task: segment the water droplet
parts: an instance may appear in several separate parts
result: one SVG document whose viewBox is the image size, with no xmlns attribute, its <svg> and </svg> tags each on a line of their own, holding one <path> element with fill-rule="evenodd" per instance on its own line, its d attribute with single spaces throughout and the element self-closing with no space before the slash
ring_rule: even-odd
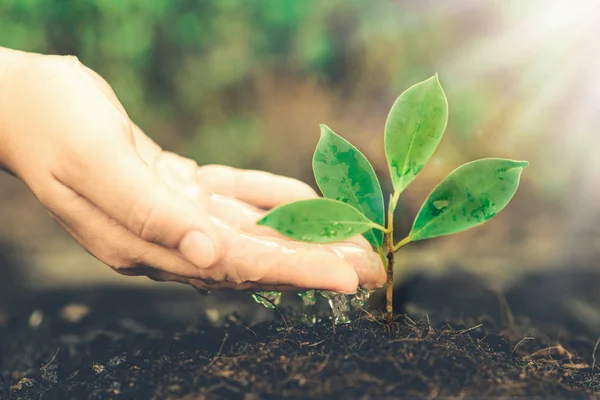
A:
<svg viewBox="0 0 600 400">
<path fill-rule="evenodd" d="M 303 312 L 304 322 L 309 326 L 313 326 L 317 321 L 316 301 L 315 290 L 311 290 L 303 293 L 297 293 L 301 297 L 304 307 L 304 314 Z"/>
<path fill-rule="evenodd" d="M 270 291 L 272 292 L 260 292 L 252 294 L 252 298 L 258 303 L 262 305 L 267 308 L 272 309 L 276 306 L 280 304 L 281 300 L 281 292 Z"/>
<path fill-rule="evenodd" d="M 447 207 L 449 203 L 449 201 L 444 199 L 440 200 L 437 200 L 433 202 L 434 207 L 435 207 L 439 210 L 441 210 Z"/>
<path fill-rule="evenodd" d="M 300 293 L 297 294 L 302 298 L 303 304 L 305 307 L 314 306 L 316 302 L 315 291 L 316 290 L 311 290 L 306 292 Z"/>
<path fill-rule="evenodd" d="M 338 325 L 342 324 L 346 324 L 351 322 L 350 313 L 350 305 L 348 300 L 347 295 L 345 295 L 327 291 L 323 291 L 319 294 L 328 300 L 328 302 L 332 310 L 334 319 L 334 324 Z"/>
<path fill-rule="evenodd" d="M 371 293 L 371 291 L 367 289 L 359 288 L 356 294 L 351 299 L 351 305 L 357 309 L 362 309 L 368 301 L 370 297 Z"/>
</svg>

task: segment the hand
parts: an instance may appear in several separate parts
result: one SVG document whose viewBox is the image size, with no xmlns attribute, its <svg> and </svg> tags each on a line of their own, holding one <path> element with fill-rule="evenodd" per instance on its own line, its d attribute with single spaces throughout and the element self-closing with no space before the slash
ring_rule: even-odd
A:
<svg viewBox="0 0 600 400">
<path fill-rule="evenodd" d="M 256 221 L 265 213 L 262 209 L 316 195 L 307 185 L 295 180 L 257 171 L 243 171 L 221 166 L 198 167 L 195 162 L 164 151 L 132 123 L 110 87 L 104 80 L 73 57 L 47 56 L 14 52 L 0 76 L 0 165 L 22 179 L 55 219 L 90 253 L 119 272 L 128 275 L 145 275 L 156 280 L 169 280 L 190 284 L 205 290 L 224 288 L 255 290 L 288 290 L 319 289 L 353 293 L 359 285 L 368 288 L 380 287 L 386 278 L 380 259 L 360 237 L 344 243 L 325 245 L 308 244 L 291 241 L 266 228 L 256 226 Z"/>
<path fill-rule="evenodd" d="M 163 152 L 157 161 L 155 168 L 160 179 L 175 190 L 184 193 L 206 209 L 213 222 L 222 235 L 225 250 L 224 257 L 208 270 L 201 280 L 191 281 L 194 286 L 208 289 L 217 288 L 230 288 L 254 290 L 294 290 L 315 288 L 352 293 L 356 290 L 357 284 L 370 289 L 380 287 L 385 280 L 385 274 L 379 256 L 371 250 L 370 244 L 360 236 L 343 243 L 320 245 L 296 242 L 282 236 L 272 229 L 255 225 L 265 215 L 263 208 L 270 208 L 293 201 L 318 196 L 309 186 L 299 181 L 259 171 L 242 170 L 216 165 L 197 167 L 194 162 L 171 153 Z M 214 281 L 213 285 L 207 285 L 207 281 Z"/>
</svg>

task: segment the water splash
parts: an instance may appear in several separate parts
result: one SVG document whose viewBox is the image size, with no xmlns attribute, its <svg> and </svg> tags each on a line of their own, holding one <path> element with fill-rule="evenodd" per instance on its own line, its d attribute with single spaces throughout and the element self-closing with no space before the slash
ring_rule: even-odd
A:
<svg viewBox="0 0 600 400">
<path fill-rule="evenodd" d="M 371 295 L 372 291 L 367 289 L 359 288 L 356 293 L 351 299 L 351 303 L 356 310 L 359 311 L 364 308 L 368 301 Z"/>
<path fill-rule="evenodd" d="M 350 296 L 328 291 L 323 291 L 319 294 L 328 300 L 329 305 L 332 310 L 334 319 L 334 324 L 338 325 L 341 324 L 346 324 L 351 322 L 350 311 L 350 304 L 348 300 Z"/>
<path fill-rule="evenodd" d="M 356 319 L 361 309 L 363 309 L 372 292 L 366 289 L 359 288 L 356 294 L 350 295 L 345 295 L 332 292 L 320 292 L 320 294 L 328 300 L 329 305 L 332 310 L 335 325 L 346 324 L 352 322 L 352 320 Z"/>
<path fill-rule="evenodd" d="M 267 308 L 272 309 L 280 304 L 281 300 L 281 292 L 271 291 L 269 292 L 262 292 L 252 293 L 252 298 L 258 303 L 262 305 Z"/>
<path fill-rule="evenodd" d="M 313 326 L 317 321 L 316 300 L 316 290 L 310 290 L 310 291 L 298 293 L 302 300 L 304 306 L 303 313 L 304 322 L 309 326 Z"/>
<path fill-rule="evenodd" d="M 315 290 L 310 290 L 310 291 L 298 293 L 298 295 L 302 298 L 303 304 L 306 307 L 310 307 L 315 305 L 316 301 Z"/>
<path fill-rule="evenodd" d="M 363 309 L 368 301 L 372 292 L 370 290 L 359 288 L 356 294 L 346 295 L 328 291 L 318 291 L 312 290 L 298 294 L 302 300 L 304 308 L 304 316 L 305 322 L 309 325 L 314 325 L 317 321 L 316 303 L 317 301 L 317 293 L 327 300 L 333 314 L 334 324 L 338 325 L 352 322 L 358 315 L 361 309 Z M 258 303 L 266 307 L 271 309 L 280 304 L 281 300 L 281 292 L 261 292 L 252 294 L 253 299 Z"/>
</svg>

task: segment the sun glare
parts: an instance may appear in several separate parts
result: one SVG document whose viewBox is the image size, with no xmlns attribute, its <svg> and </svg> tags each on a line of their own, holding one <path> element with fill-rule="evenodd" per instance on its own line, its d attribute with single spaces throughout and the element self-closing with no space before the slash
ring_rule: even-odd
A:
<svg viewBox="0 0 600 400">
<path fill-rule="evenodd" d="M 530 146 L 529 152 L 536 152 L 533 158 L 548 164 L 548 168 L 569 169 L 571 176 L 585 174 L 578 180 L 584 183 L 585 188 L 579 187 L 600 202 L 600 182 L 595 178 L 600 171 L 600 160 L 595 151 L 600 145 L 600 49 L 600 3 L 592 0 L 565 1 L 528 0 L 497 2 L 496 23 L 482 34 L 464 43 L 444 68 L 450 77 L 462 77 L 455 80 L 458 89 L 502 76 L 507 85 L 501 98 L 495 98 L 496 103 L 486 107 L 486 119 L 517 102 L 521 108 L 508 114 L 502 125 L 504 141 Z M 480 6 L 481 2 L 470 1 L 472 7 Z"/>
</svg>

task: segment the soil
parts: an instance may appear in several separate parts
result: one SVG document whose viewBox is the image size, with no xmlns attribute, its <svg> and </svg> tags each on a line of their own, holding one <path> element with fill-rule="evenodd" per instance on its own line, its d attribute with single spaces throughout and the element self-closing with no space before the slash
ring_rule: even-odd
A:
<svg viewBox="0 0 600 400">
<path fill-rule="evenodd" d="M 22 288 L 5 306 L 0 318 L 0 397 L 6 399 L 223 399 L 338 398 L 342 399 L 458 397 L 593 398 L 600 389 L 600 379 L 593 354 L 598 337 L 600 298 L 595 294 L 600 274 L 571 271 L 567 274 L 556 273 L 529 277 L 502 294 L 490 289 L 473 276 L 456 271 L 437 278 L 414 276 L 397 289 L 396 306 L 401 313 L 393 324 L 387 324 L 373 316 L 374 311 L 365 311 L 351 324 L 334 326 L 327 313 L 315 325 L 305 323 L 295 301 L 276 310 L 267 310 L 251 302 L 248 295 L 216 293 L 203 298 L 194 292 L 98 288 L 90 291 L 27 293 Z M 223 313 L 228 307 L 239 308 L 239 313 Z"/>
</svg>

